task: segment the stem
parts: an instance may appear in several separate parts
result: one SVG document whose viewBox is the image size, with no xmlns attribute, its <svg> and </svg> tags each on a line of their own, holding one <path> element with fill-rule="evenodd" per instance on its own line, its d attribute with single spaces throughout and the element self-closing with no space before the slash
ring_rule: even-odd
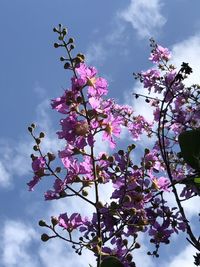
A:
<svg viewBox="0 0 200 267">
<path fill-rule="evenodd" d="M 94 181 L 95 189 L 95 197 L 96 199 L 94 204 L 92 201 L 92 203 L 96 208 L 97 218 L 98 224 L 97 235 L 100 241 L 102 239 L 101 234 L 102 236 L 101 229 L 101 217 L 97 204 L 99 202 L 99 198 L 98 185 L 96 168 L 94 152 L 94 147 L 92 144 L 91 149 L 91 156 L 93 168 Z M 69 58 L 73 72 L 76 78 L 77 78 L 77 76 L 71 55 L 66 42 L 64 40 L 63 43 L 65 48 L 66 48 Z M 85 115 L 88 124 L 90 127 L 90 120 L 88 115 L 87 106 L 84 95 L 82 90 L 80 90 L 81 96 L 83 100 L 83 104 L 86 116 Z M 97 257 L 97 267 L 100 267 L 101 261 L 101 252 L 100 253 Z M 102 243 L 101 241 L 100 250 L 101 251 Z"/>
</svg>

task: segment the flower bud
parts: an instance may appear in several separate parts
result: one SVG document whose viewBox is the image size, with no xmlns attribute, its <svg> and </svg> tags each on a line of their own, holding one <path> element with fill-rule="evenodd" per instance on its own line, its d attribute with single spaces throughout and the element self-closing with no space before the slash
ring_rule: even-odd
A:
<svg viewBox="0 0 200 267">
<path fill-rule="evenodd" d="M 51 218 L 51 222 L 53 226 L 56 226 L 58 223 L 59 222 L 57 218 L 53 216 Z"/>
<path fill-rule="evenodd" d="M 39 226 L 43 227 L 47 226 L 46 222 L 43 220 L 41 220 L 38 222 Z"/>
<path fill-rule="evenodd" d="M 80 136 L 83 136 L 87 134 L 89 130 L 89 127 L 87 122 L 78 122 L 75 127 L 75 133 Z"/>
<path fill-rule="evenodd" d="M 36 138 L 35 141 L 38 146 L 41 142 L 42 141 L 38 138 Z"/>
<path fill-rule="evenodd" d="M 58 43 L 54 43 L 54 48 L 58 48 L 59 46 L 59 44 Z"/>
<path fill-rule="evenodd" d="M 51 161 L 55 160 L 56 157 L 55 156 L 53 153 L 48 152 L 47 154 L 49 162 L 51 162 Z"/>
<path fill-rule="evenodd" d="M 61 167 L 56 167 L 55 171 L 56 173 L 60 173 L 61 171 Z"/>
<path fill-rule="evenodd" d="M 62 33 L 64 36 L 67 34 L 67 28 L 63 28 Z"/>
<path fill-rule="evenodd" d="M 107 160 L 107 155 L 106 154 L 102 154 L 101 159 L 103 160 Z"/>
<path fill-rule="evenodd" d="M 136 266 L 135 262 L 132 262 L 128 264 L 130 265 L 128 266 L 132 267 L 136 267 Z"/>
<path fill-rule="evenodd" d="M 110 203 L 111 210 L 112 209 L 117 209 L 119 207 L 117 203 L 113 201 Z"/>
<path fill-rule="evenodd" d="M 69 64 L 71 63 L 67 62 L 64 64 L 64 69 L 69 69 L 71 65 Z"/>
<path fill-rule="evenodd" d="M 64 198 L 68 195 L 67 194 L 64 190 L 60 192 L 59 195 L 60 198 Z"/>
<path fill-rule="evenodd" d="M 33 123 L 32 122 L 31 126 L 34 130 L 36 127 L 37 126 Z"/>
<path fill-rule="evenodd" d="M 73 43 L 74 43 L 74 39 L 73 38 L 69 38 L 68 43 L 68 44 Z"/>
<path fill-rule="evenodd" d="M 41 235 L 41 240 L 44 242 L 48 241 L 51 237 L 50 237 L 46 234 L 45 233 Z"/>
<path fill-rule="evenodd" d="M 135 208 L 131 208 L 129 211 L 131 215 L 135 215 L 137 211 Z"/>
<path fill-rule="evenodd" d="M 40 148 L 36 145 L 34 145 L 33 148 L 34 151 L 38 151 L 39 149 Z"/>
<path fill-rule="evenodd" d="M 135 248 L 138 249 L 142 246 L 137 242 L 135 244 Z"/>
<path fill-rule="evenodd" d="M 33 132 L 33 128 L 29 126 L 28 129 L 28 130 L 31 134 Z"/>
<path fill-rule="evenodd" d="M 104 206 L 102 202 L 100 201 L 99 200 L 96 204 L 96 208 L 99 209 L 103 208 Z"/>
<path fill-rule="evenodd" d="M 83 189 L 82 191 L 82 195 L 86 197 L 87 195 L 88 197 L 88 192 L 87 191 Z"/>
<path fill-rule="evenodd" d="M 130 262 L 132 261 L 133 257 L 129 252 L 126 257 L 127 261 Z"/>
<path fill-rule="evenodd" d="M 123 150 L 119 150 L 118 153 L 119 155 L 123 156 L 124 155 L 124 151 Z"/>
<path fill-rule="evenodd" d="M 114 156 L 109 156 L 108 159 L 109 162 L 114 162 L 115 160 Z"/>
<path fill-rule="evenodd" d="M 124 200 L 125 203 L 130 203 L 132 200 L 131 196 L 129 195 L 125 195 Z"/>
<path fill-rule="evenodd" d="M 127 238 L 126 240 L 125 238 L 123 241 L 124 246 L 127 246 L 128 242 Z"/>
<path fill-rule="evenodd" d="M 128 146 L 128 150 L 129 152 L 133 150 L 133 148 L 134 150 L 136 146 L 134 145 L 136 144 L 132 144 Z"/>
<path fill-rule="evenodd" d="M 45 136 L 44 132 L 40 132 L 39 138 L 44 138 Z"/>
</svg>

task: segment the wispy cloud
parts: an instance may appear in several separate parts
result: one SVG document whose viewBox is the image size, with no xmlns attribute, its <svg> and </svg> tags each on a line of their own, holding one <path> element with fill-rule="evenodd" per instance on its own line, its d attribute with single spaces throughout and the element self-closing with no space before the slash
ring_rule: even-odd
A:
<svg viewBox="0 0 200 267">
<path fill-rule="evenodd" d="M 162 28 L 166 22 L 166 18 L 161 14 L 161 8 L 162 4 L 160 0 L 131 0 L 131 2 L 129 6 L 124 10 L 120 12 L 119 13 L 119 17 L 125 21 L 131 24 L 134 30 L 136 30 L 138 34 L 141 38 L 152 37 L 150 36 L 155 36 L 158 30 Z"/>
<path fill-rule="evenodd" d="M 36 233 L 34 229 L 28 225 L 23 223 L 19 221 L 14 221 L 10 220 L 5 222 L 1 235 L 0 251 L 1 257 L 1 264 L 6 267 L 16 267 L 21 266 L 38 267 L 37 262 L 33 256 L 30 252 L 30 247 L 33 241 L 36 237 Z"/>
<path fill-rule="evenodd" d="M 62 266 L 65 267 L 71 267 L 78 266 L 82 267 L 89 266 L 89 262 L 92 266 L 95 266 L 95 258 L 92 253 L 87 250 L 84 250 L 82 255 L 80 256 L 74 252 L 69 244 L 61 240 L 52 240 L 40 247 L 39 253 L 41 261 L 45 267 L 53 267 L 51 266 L 58 267 Z"/>
<path fill-rule="evenodd" d="M 107 53 L 104 46 L 102 42 L 97 42 L 99 43 L 94 42 L 89 46 L 87 51 L 86 54 L 87 63 L 90 64 L 98 64 L 98 66 L 103 64 L 105 61 L 107 54 Z"/>
<path fill-rule="evenodd" d="M 11 180 L 11 176 L 9 172 L 6 168 L 4 164 L 0 161 L 0 187 L 1 187 L 5 188 L 10 186 Z"/>
<path fill-rule="evenodd" d="M 0 187 L 12 187 L 13 185 L 12 181 L 13 177 L 26 175 L 31 173 L 31 163 L 30 154 L 33 153 L 32 146 L 33 148 L 34 143 L 31 137 L 28 134 L 28 130 L 27 133 L 25 128 L 24 131 L 25 133 L 23 139 L 14 140 L 0 139 Z M 49 114 L 50 109 L 49 100 L 45 99 L 45 100 L 41 101 L 36 108 L 36 119 L 34 120 L 38 122 L 38 131 L 43 131 L 46 133 L 46 137 L 43 140 L 41 146 L 44 152 L 50 151 L 56 153 L 63 143 L 57 138 L 56 131 L 52 125 L 52 121 Z"/>
<path fill-rule="evenodd" d="M 164 261 L 162 265 L 164 267 L 175 267 L 179 266 L 184 267 L 193 266 L 194 259 L 193 256 L 195 254 L 195 250 L 193 246 L 189 245 L 178 254 L 170 261 Z"/>
</svg>

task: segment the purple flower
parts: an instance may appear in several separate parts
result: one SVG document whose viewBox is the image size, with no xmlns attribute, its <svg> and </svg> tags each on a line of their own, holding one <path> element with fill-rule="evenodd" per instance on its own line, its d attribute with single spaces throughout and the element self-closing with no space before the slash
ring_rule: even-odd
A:
<svg viewBox="0 0 200 267">
<path fill-rule="evenodd" d="M 33 189 L 38 182 L 40 181 L 41 177 L 37 176 L 34 176 L 32 180 L 26 184 L 29 186 L 29 191 L 33 191 L 35 189 Z"/>
<path fill-rule="evenodd" d="M 32 164 L 32 168 L 34 172 L 35 175 L 34 175 L 33 179 L 29 182 L 27 184 L 29 187 L 29 191 L 33 191 L 33 189 L 37 183 L 41 180 L 41 177 L 45 175 L 44 171 L 46 166 L 46 162 L 44 157 L 36 157 L 35 159 L 34 157 Z"/>
<path fill-rule="evenodd" d="M 123 123 L 122 118 L 118 117 L 114 117 L 114 116 L 110 114 L 107 118 L 103 120 L 102 125 L 104 127 L 104 131 L 103 135 L 102 140 L 108 140 L 110 144 L 110 147 L 113 148 L 117 145 L 116 144 L 113 138 L 113 135 L 117 137 L 119 137 L 120 136 L 122 123 Z"/>
<path fill-rule="evenodd" d="M 166 48 L 161 47 L 163 46 L 157 45 L 155 49 L 152 52 L 149 59 L 150 60 L 154 63 L 158 63 L 163 60 L 166 61 L 167 61 L 171 58 L 171 54 L 170 51 Z"/>
<path fill-rule="evenodd" d="M 43 158 L 45 157 L 38 157 L 34 159 L 32 163 L 32 168 L 34 172 L 35 173 L 42 172 L 44 170 L 46 163 L 45 159 Z"/>
<path fill-rule="evenodd" d="M 161 226 L 158 222 L 155 222 L 154 225 L 152 225 L 149 231 L 149 235 L 153 237 L 154 243 L 158 244 L 161 243 L 165 243 L 167 244 L 171 235 L 174 231 L 171 229 L 167 229 L 169 228 L 169 224 L 168 222 L 164 222 Z"/>
<path fill-rule="evenodd" d="M 73 213 L 69 218 L 67 214 L 68 213 L 63 213 L 65 214 L 60 214 L 59 219 L 58 217 L 59 225 L 65 229 L 70 232 L 82 225 L 84 224 L 84 220 L 82 220 L 81 215 L 78 213 Z"/>
<path fill-rule="evenodd" d="M 159 81 L 161 75 L 160 74 L 159 70 L 155 69 L 150 69 L 145 72 L 141 72 L 142 79 L 144 86 L 144 88 L 148 88 L 149 92 L 150 92 L 153 87 L 155 90 L 155 92 L 161 92 L 161 89 L 157 83 L 157 81 Z"/>
</svg>

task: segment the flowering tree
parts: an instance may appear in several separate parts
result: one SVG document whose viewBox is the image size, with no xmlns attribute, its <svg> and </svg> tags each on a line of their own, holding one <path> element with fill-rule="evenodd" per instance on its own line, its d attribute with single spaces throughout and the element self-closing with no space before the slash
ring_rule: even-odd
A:
<svg viewBox="0 0 200 267">
<path fill-rule="evenodd" d="M 200 144 L 199 117 L 200 113 L 199 96 L 200 92 L 199 85 L 185 86 L 184 81 L 193 70 L 184 62 L 179 70 L 169 63 L 171 55 L 168 49 L 162 47 L 151 40 L 151 55 L 149 59 L 154 63 L 154 68 L 133 75 L 140 80 L 147 92 L 144 96 L 134 92 L 135 98 L 144 97 L 147 103 L 153 111 L 154 119 L 151 123 L 140 115 L 136 115 L 131 106 L 117 104 L 113 99 L 106 98 L 108 90 L 108 84 L 106 80 L 99 76 L 95 68 L 86 65 L 84 55 L 80 53 L 73 57 L 74 42 L 72 38 L 66 39 L 67 30 L 60 25 L 53 30 L 58 34 L 59 43 L 54 44 L 55 48 L 62 47 L 66 50 L 66 56 L 59 59 L 64 63 L 64 68 L 72 72 L 71 84 L 61 97 L 52 100 L 51 107 L 63 115 L 60 121 L 61 130 L 57 132 L 58 138 L 64 140 L 66 146 L 56 155 L 49 152 L 44 154 L 39 145 L 45 136 L 42 131 L 38 136 L 35 132 L 35 125 L 31 124 L 28 129 L 35 141 L 34 149 L 35 153 L 31 155 L 34 176 L 28 184 L 30 192 L 45 177 L 51 176 L 55 179 L 52 188 L 45 193 L 45 200 L 57 200 L 65 198 L 79 198 L 85 201 L 85 205 L 92 207 L 93 213 L 89 218 L 75 211 L 72 215 L 67 212 L 51 218 L 51 222 L 39 221 L 40 226 L 48 228 L 50 233 L 41 235 L 42 242 L 57 237 L 71 244 L 76 253 L 81 255 L 84 248 L 92 251 L 97 261 L 96 267 L 134 267 L 134 249 L 141 249 L 138 240 L 140 233 L 146 234 L 155 248 L 147 254 L 159 257 L 159 246 L 169 244 L 171 236 L 182 231 L 186 232 L 187 239 L 198 251 L 195 257 L 195 264 L 200 267 L 200 241 L 194 234 L 183 207 L 182 202 L 199 195 Z M 126 129 L 133 141 L 127 148 L 118 150 L 116 141 L 121 135 L 122 130 Z M 139 149 L 137 145 L 142 135 L 147 135 L 152 140 L 157 140 L 149 148 Z M 101 136 L 102 140 L 110 145 L 110 153 L 103 152 L 96 153 L 97 136 Z M 112 187 L 111 192 L 107 197 L 107 201 L 103 202 L 100 197 L 100 189 L 107 184 Z M 166 193 L 174 195 L 176 203 L 171 207 L 166 200 Z M 94 192 L 94 198 L 89 192 Z"/>
</svg>

